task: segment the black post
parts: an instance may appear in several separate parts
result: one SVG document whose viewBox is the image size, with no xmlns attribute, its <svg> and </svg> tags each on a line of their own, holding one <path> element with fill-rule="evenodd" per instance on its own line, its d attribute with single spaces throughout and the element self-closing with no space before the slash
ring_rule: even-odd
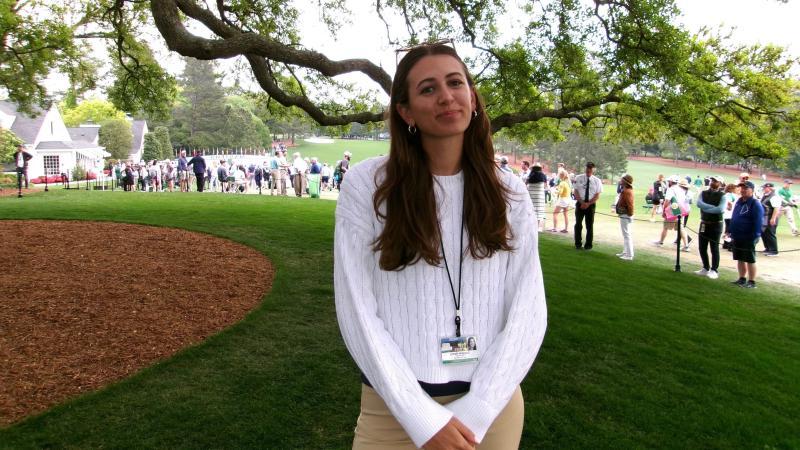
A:
<svg viewBox="0 0 800 450">
<path fill-rule="evenodd" d="M 48 184 L 48 175 L 46 167 L 45 168 L 45 192 L 47 192 L 49 191 Z"/>
<path fill-rule="evenodd" d="M 677 236 L 676 257 L 675 272 L 681 272 L 680 261 L 681 245 L 682 241 L 681 237 L 681 225 L 683 217 L 680 215 L 678 215 L 677 222 Z"/>
<path fill-rule="evenodd" d="M 88 174 L 88 171 L 85 176 L 86 178 L 86 190 L 89 190 L 90 188 L 90 182 Z"/>
<path fill-rule="evenodd" d="M 17 169 L 18 181 L 18 198 L 23 198 L 21 186 L 22 188 L 22 180 L 23 174 L 22 170 L 18 167 Z"/>
</svg>

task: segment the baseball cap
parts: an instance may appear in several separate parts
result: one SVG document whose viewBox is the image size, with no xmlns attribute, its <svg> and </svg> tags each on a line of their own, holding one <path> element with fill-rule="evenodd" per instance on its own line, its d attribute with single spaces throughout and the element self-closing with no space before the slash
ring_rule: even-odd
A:
<svg viewBox="0 0 800 450">
<path fill-rule="evenodd" d="M 767 187 L 774 188 L 774 184 L 771 182 L 767 182 L 762 185 L 762 187 Z"/>
<path fill-rule="evenodd" d="M 746 182 L 741 182 L 737 185 L 741 187 L 746 187 L 750 189 L 754 189 L 755 187 L 753 183 L 749 181 L 744 181 Z"/>
<path fill-rule="evenodd" d="M 723 177 L 713 175 L 709 177 L 710 180 L 719 182 L 720 183 L 724 183 L 724 181 Z"/>
<path fill-rule="evenodd" d="M 784 183 L 789 184 L 793 184 L 793 181 L 789 179 L 786 179 L 785 178 Z"/>
<path fill-rule="evenodd" d="M 668 178 L 668 182 L 674 183 L 678 183 L 679 181 L 679 177 L 676 175 L 672 175 Z"/>
</svg>

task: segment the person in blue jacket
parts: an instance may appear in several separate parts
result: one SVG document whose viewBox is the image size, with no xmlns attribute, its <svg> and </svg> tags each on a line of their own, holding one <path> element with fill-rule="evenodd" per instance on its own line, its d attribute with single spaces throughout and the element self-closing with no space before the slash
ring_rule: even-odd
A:
<svg viewBox="0 0 800 450">
<path fill-rule="evenodd" d="M 754 184 L 749 181 L 744 181 L 739 184 L 741 196 L 734 206 L 730 229 L 733 247 L 733 258 L 737 263 L 739 278 L 732 283 L 744 288 L 756 288 L 756 274 L 755 245 L 761 235 L 762 224 L 764 216 L 764 209 L 762 205 L 754 196 Z"/>
</svg>

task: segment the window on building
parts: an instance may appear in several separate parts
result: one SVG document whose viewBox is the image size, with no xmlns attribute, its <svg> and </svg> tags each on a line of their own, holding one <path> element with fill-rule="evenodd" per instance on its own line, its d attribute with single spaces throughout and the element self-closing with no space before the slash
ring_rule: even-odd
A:
<svg viewBox="0 0 800 450">
<path fill-rule="evenodd" d="M 60 174 L 60 163 L 58 155 L 44 155 L 43 159 L 45 171 L 47 175 L 56 175 Z"/>
</svg>

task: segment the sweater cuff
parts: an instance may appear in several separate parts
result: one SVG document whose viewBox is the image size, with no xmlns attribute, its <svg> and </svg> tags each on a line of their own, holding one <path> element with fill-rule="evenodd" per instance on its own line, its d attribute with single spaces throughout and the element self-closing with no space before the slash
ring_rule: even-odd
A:
<svg viewBox="0 0 800 450">
<path fill-rule="evenodd" d="M 437 433 L 449 422 L 453 415 L 448 409 L 442 407 L 432 399 L 428 398 L 425 401 L 430 403 L 426 405 L 420 405 L 420 408 L 408 411 L 406 416 L 402 418 L 401 423 L 412 441 L 420 449 Z"/>
<path fill-rule="evenodd" d="M 488 430 L 500 412 L 492 405 L 484 401 L 471 391 L 462 397 L 446 405 L 447 409 L 453 412 L 454 416 L 460 420 L 463 424 L 473 432 L 478 443 L 482 441 Z"/>
</svg>

